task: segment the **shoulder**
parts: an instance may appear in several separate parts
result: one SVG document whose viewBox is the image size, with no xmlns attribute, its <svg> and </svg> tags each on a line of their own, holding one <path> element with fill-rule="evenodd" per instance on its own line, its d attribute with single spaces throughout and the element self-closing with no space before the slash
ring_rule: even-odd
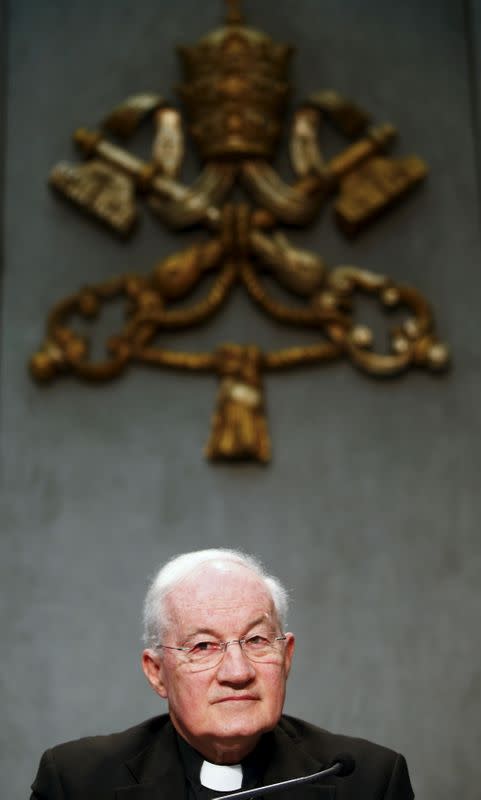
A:
<svg viewBox="0 0 481 800">
<path fill-rule="evenodd" d="M 393 750 L 362 738 L 334 733 L 300 719 L 286 715 L 282 715 L 279 725 L 288 736 L 299 743 L 308 752 L 314 757 L 320 754 L 324 758 L 329 755 L 333 757 L 337 754 L 348 752 L 364 757 L 373 756 L 390 761 L 396 758 L 398 754 Z"/>
<path fill-rule="evenodd" d="M 401 754 L 389 748 L 361 738 L 337 734 L 291 716 L 285 715 L 280 720 L 279 725 L 285 734 L 295 743 L 321 764 L 326 765 L 342 754 L 350 754 L 355 762 L 355 770 L 353 776 L 340 780 L 355 784 L 369 794 L 389 797 L 412 798 L 413 794 L 405 759 Z"/>
<path fill-rule="evenodd" d="M 35 781 L 32 787 L 35 797 L 44 798 L 56 797 L 59 786 L 64 787 L 61 796 L 81 797 L 91 794 L 94 783 L 102 790 L 104 782 L 122 782 L 130 779 L 126 763 L 148 747 L 169 721 L 168 715 L 162 715 L 148 720 L 124 731 L 106 735 L 90 736 L 66 742 L 53 747 L 43 754 Z"/>
<path fill-rule="evenodd" d="M 89 736 L 66 742 L 53 747 L 50 751 L 57 762 L 63 762 L 78 758 L 81 753 L 83 759 L 100 759 L 114 756 L 118 759 L 126 760 L 133 756 L 149 745 L 151 741 L 163 728 L 169 720 L 169 715 L 162 715 L 147 720 L 123 731 L 104 735 Z"/>
</svg>

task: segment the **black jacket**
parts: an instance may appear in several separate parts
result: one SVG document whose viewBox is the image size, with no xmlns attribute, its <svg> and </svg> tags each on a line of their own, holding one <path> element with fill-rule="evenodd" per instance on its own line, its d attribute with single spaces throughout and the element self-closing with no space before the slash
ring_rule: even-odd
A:
<svg viewBox="0 0 481 800">
<path fill-rule="evenodd" d="M 85 738 L 60 745 L 44 753 L 33 786 L 32 800 L 184 800 L 186 795 L 185 780 L 175 732 L 167 714 L 117 734 Z M 280 800 L 410 800 L 414 797 L 409 778 L 405 759 L 397 753 L 364 740 L 333 734 L 292 717 L 283 716 L 272 733 L 272 755 L 265 769 L 264 780 L 266 784 L 319 771 L 340 753 L 350 753 L 356 761 L 356 768 L 349 777 L 323 779 L 313 784 L 282 791 L 274 796 Z"/>
</svg>

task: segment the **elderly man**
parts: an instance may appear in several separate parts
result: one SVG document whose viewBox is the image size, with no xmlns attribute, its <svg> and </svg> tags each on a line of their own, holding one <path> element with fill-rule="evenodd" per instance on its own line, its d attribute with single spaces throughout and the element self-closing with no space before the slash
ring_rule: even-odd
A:
<svg viewBox="0 0 481 800">
<path fill-rule="evenodd" d="M 266 574 L 255 559 L 236 551 L 220 549 L 200 551 L 175 557 L 159 571 L 146 596 L 144 616 L 146 646 L 142 658 L 144 672 L 155 693 L 167 700 L 169 712 L 121 733 L 78 740 L 45 752 L 32 790 L 34 800 L 210 800 L 229 793 L 315 773 L 347 751 L 355 761 L 355 768 L 348 777 L 328 777 L 279 792 L 295 800 L 411 800 L 413 795 L 404 758 L 389 750 L 359 739 L 335 735 L 300 720 L 282 715 L 286 685 L 294 650 L 294 635 L 284 630 L 288 596 L 278 580 Z"/>
</svg>

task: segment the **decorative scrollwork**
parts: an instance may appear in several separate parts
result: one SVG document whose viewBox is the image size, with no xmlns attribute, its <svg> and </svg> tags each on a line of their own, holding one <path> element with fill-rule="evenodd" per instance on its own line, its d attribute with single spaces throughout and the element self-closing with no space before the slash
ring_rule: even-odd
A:
<svg viewBox="0 0 481 800">
<path fill-rule="evenodd" d="M 51 173 L 50 184 L 68 198 L 122 234 L 131 230 L 137 216 L 135 192 L 146 195 L 150 208 L 173 230 L 202 225 L 211 238 L 161 260 L 147 276 L 129 274 L 84 288 L 57 304 L 48 315 L 46 342 L 29 362 L 33 376 L 43 382 L 68 371 L 91 381 L 109 380 L 122 374 L 132 362 L 167 368 L 214 372 L 220 376 L 219 396 L 206 453 L 210 459 L 252 458 L 265 463 L 270 459 L 271 448 L 266 421 L 262 373 L 348 357 L 363 372 L 386 377 L 415 366 L 441 370 L 449 363 L 448 348 L 436 337 L 431 309 L 417 289 L 395 284 L 390 278 L 351 265 L 329 268 L 322 256 L 293 246 L 277 224 L 303 225 L 313 218 L 330 196 L 335 195 L 335 211 L 342 230 L 352 236 L 424 178 L 428 169 L 418 157 L 391 159 L 385 153 L 396 133 L 391 124 L 368 129 L 369 117 L 363 110 L 330 90 L 313 94 L 294 116 L 290 148 L 296 180 L 291 186 L 267 163 L 278 135 L 286 88 L 285 77 L 290 49 L 243 25 L 239 2 L 230 1 L 226 27 L 204 38 L 197 47 L 182 49 L 188 82 L 181 87 L 190 118 L 190 130 L 206 162 L 197 180 L 189 188 L 178 178 L 184 154 L 184 135 L 181 115 L 159 95 L 136 95 L 109 114 L 103 128 L 126 138 L 150 115 L 156 127 L 151 162 L 142 161 L 98 132 L 79 129 L 73 137 L 89 160 L 84 166 L 57 165 Z M 221 344 L 214 352 L 177 352 L 162 347 L 158 340 L 163 331 L 182 330 L 203 323 L 218 311 L 236 284 L 244 288 L 254 303 L 273 319 L 294 327 L 319 331 L 318 343 L 264 352 L 254 345 Z M 105 359 L 91 359 L 89 339 L 76 333 L 71 324 L 72 317 L 96 318 L 106 302 L 123 300 L 125 322 L 107 341 Z M 407 309 L 406 319 L 390 331 L 388 353 L 374 350 L 374 334 L 368 326 L 354 321 L 358 293 L 374 297 L 383 309 Z M 323 116 L 348 137 L 363 136 L 329 161 L 324 158 L 317 141 Z M 262 275 L 266 272 L 305 303 L 280 302 L 271 296 Z M 258 206 L 223 202 L 237 180 L 248 190 Z M 177 301 L 188 297 L 208 272 L 214 277 L 203 298 L 188 305 L 177 306 Z M 211 101 L 217 103 L 215 132 L 206 110 Z"/>
</svg>

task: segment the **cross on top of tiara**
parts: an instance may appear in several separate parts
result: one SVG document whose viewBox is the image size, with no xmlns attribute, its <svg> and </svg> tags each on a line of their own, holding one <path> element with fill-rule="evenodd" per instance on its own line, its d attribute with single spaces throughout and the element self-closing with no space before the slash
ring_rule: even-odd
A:
<svg viewBox="0 0 481 800">
<path fill-rule="evenodd" d="M 226 0 L 228 8 L 227 19 L 227 24 L 241 24 L 245 21 L 241 10 L 241 0 Z"/>
</svg>

